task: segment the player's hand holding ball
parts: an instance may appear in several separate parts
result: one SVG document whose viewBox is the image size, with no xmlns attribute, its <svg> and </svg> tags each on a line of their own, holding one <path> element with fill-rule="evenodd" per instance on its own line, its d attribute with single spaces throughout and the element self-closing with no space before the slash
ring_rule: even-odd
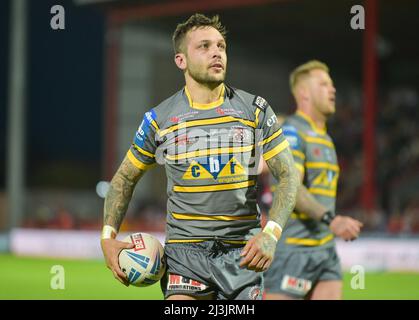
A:
<svg viewBox="0 0 419 320">
<path fill-rule="evenodd" d="M 107 267 L 111 270 L 115 278 L 127 287 L 129 284 L 126 274 L 121 270 L 119 265 L 118 258 L 120 252 L 124 249 L 129 249 L 134 248 L 134 244 L 125 242 L 122 242 L 115 239 L 116 235 L 116 231 L 111 227 L 113 230 L 109 229 L 105 230 L 105 228 L 111 226 L 105 226 L 103 233 L 102 231 L 101 245 Z"/>
</svg>

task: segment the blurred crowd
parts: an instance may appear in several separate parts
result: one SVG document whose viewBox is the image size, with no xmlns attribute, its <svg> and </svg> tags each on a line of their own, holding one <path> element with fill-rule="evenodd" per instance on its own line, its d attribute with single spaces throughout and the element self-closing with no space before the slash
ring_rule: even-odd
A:
<svg viewBox="0 0 419 320">
<path fill-rule="evenodd" d="M 419 125 L 419 92 L 411 88 L 399 88 L 390 90 L 378 100 L 376 119 L 376 148 L 377 153 L 376 172 L 377 201 L 375 210 L 367 213 L 361 209 L 361 197 L 363 180 L 362 153 L 362 141 L 363 123 L 362 98 L 359 94 L 359 90 L 348 88 L 338 101 L 336 115 L 328 122 L 328 130 L 336 145 L 341 172 L 338 188 L 337 209 L 339 213 L 352 216 L 364 222 L 364 231 L 374 231 L 392 234 L 419 234 Z M 101 229 L 103 213 L 103 201 L 95 192 L 75 193 L 70 190 L 59 195 L 49 192 L 31 194 L 28 203 L 28 214 L 21 223 L 24 227 L 97 230 Z M 123 231 L 136 230 L 164 231 L 166 202 L 161 190 L 159 198 L 147 200 L 147 202 L 133 201 L 128 211 L 122 227 Z M 260 190 L 260 200 L 263 216 L 265 218 L 270 198 L 269 189 L 262 182 Z"/>
</svg>

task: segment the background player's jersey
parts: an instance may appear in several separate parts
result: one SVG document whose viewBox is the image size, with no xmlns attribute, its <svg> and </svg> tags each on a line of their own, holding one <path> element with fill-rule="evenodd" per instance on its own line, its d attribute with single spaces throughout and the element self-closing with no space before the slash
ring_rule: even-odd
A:
<svg viewBox="0 0 419 320">
<path fill-rule="evenodd" d="M 239 90 L 224 86 L 219 100 L 209 104 L 198 104 L 193 102 L 186 87 L 145 114 L 144 118 L 135 136 L 134 141 L 127 155 L 134 165 L 142 169 L 147 169 L 156 162 L 164 164 L 168 180 L 167 191 L 168 196 L 167 211 L 166 241 L 170 243 L 177 242 L 192 242 L 216 237 L 225 240 L 244 242 L 260 230 L 260 215 L 256 200 L 256 170 L 261 152 L 266 161 L 288 147 L 288 143 L 284 136 L 273 111 L 264 99 Z"/>
<path fill-rule="evenodd" d="M 289 142 L 295 162 L 297 168 L 304 176 L 303 184 L 315 198 L 328 209 L 335 213 L 335 206 L 337 186 L 339 174 L 339 169 L 334 145 L 330 137 L 325 130 L 318 129 L 310 118 L 297 110 L 295 114 L 287 118 L 283 125 L 283 131 Z M 310 218 L 305 213 L 294 210 L 289 219 L 280 241 L 281 249 L 310 248 L 315 249 L 329 247 L 334 245 L 333 235 L 327 225 Z"/>
</svg>

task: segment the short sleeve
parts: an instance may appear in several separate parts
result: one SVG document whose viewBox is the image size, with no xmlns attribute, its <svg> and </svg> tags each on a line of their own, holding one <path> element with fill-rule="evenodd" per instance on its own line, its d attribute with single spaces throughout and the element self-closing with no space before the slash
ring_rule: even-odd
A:
<svg viewBox="0 0 419 320">
<path fill-rule="evenodd" d="M 140 169 L 144 170 L 148 169 L 156 163 L 155 157 L 155 153 L 157 148 L 156 137 L 156 133 L 158 130 L 158 126 L 156 120 L 156 115 L 153 109 L 143 115 L 143 119 L 135 134 L 133 141 L 127 155 L 130 160 L 134 165 Z"/>
<path fill-rule="evenodd" d="M 258 128 L 261 132 L 259 136 L 263 136 L 262 137 L 259 142 L 259 145 L 262 145 L 263 158 L 266 161 L 278 154 L 287 148 L 289 144 L 284 135 L 281 127 L 278 122 L 276 115 L 270 106 L 266 103 L 265 109 L 260 112 L 260 116 L 258 120 Z"/>
<path fill-rule="evenodd" d="M 289 143 L 294 159 L 295 164 L 298 170 L 304 175 L 305 169 L 304 165 L 305 161 L 305 148 L 304 141 L 299 134 L 297 128 L 294 126 L 287 123 L 283 125 L 283 132 L 285 136 Z"/>
</svg>

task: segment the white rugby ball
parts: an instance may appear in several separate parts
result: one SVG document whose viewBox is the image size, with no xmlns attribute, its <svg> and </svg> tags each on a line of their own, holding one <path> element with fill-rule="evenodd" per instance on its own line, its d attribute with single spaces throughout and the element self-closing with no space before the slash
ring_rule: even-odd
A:
<svg viewBox="0 0 419 320">
<path fill-rule="evenodd" d="M 130 285 L 141 287 L 145 287 L 153 284 L 159 281 L 163 276 L 166 269 L 166 265 L 164 257 L 164 250 L 159 240 L 150 234 L 140 232 L 138 233 L 134 233 L 126 237 L 122 241 L 135 244 L 135 247 L 131 249 L 123 249 L 119 255 L 119 264 L 121 269 L 127 276 Z"/>
</svg>

